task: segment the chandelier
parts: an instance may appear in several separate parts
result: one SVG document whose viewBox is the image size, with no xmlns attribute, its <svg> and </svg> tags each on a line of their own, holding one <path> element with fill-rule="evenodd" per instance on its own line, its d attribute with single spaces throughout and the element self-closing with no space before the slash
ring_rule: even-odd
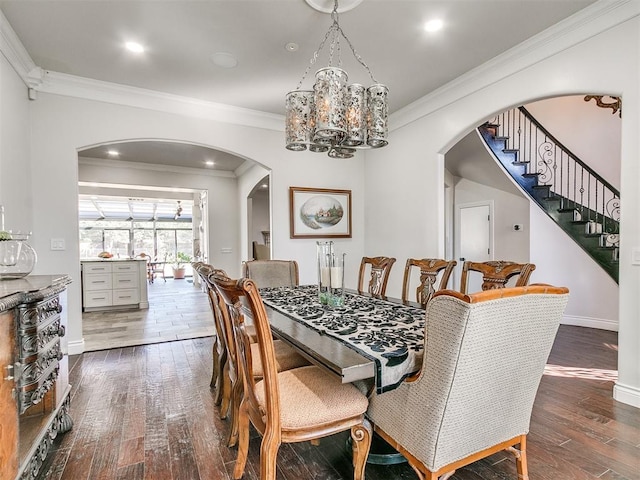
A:
<svg viewBox="0 0 640 480">
<path fill-rule="evenodd" d="M 339 24 L 338 0 L 334 0 L 334 5 L 331 13 L 332 23 L 324 38 L 315 52 L 296 89 L 286 94 L 286 148 L 293 151 L 303 151 L 308 149 L 313 152 L 327 153 L 332 158 L 352 158 L 356 149 L 377 148 L 387 145 L 388 125 L 388 108 L 387 104 L 388 88 L 376 81 L 370 69 L 356 51 Z M 359 84 L 348 84 L 348 73 L 341 68 L 340 47 L 340 37 L 343 37 L 357 61 L 367 70 L 373 84 L 367 88 Z M 301 86 L 328 39 L 330 43 L 329 65 L 316 71 L 313 90 L 301 90 Z M 337 58 L 337 66 L 333 66 L 334 54 Z"/>
</svg>

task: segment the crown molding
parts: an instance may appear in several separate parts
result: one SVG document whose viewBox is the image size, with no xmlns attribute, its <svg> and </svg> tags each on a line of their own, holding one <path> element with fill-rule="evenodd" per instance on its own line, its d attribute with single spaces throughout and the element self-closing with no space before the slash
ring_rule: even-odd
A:
<svg viewBox="0 0 640 480">
<path fill-rule="evenodd" d="M 224 170 L 213 170 L 202 168 L 183 167 L 168 165 L 151 164 L 138 162 L 131 162 L 119 160 L 106 160 L 78 156 L 78 164 L 85 165 L 112 168 L 122 168 L 149 171 L 156 171 L 203 176 L 231 178 L 236 178 L 235 172 Z"/>
<path fill-rule="evenodd" d="M 42 83 L 42 79 L 44 74 L 43 70 L 34 63 L 15 32 L 2 12 L 0 10 L 0 50 L 20 77 L 29 88 L 38 88 Z"/>
<path fill-rule="evenodd" d="M 145 89 L 133 87 L 45 70 L 35 64 L 6 18 L 0 10 L 0 50 L 23 81 L 26 86 L 41 92 L 141 108 L 169 113 L 270 130 L 284 131 L 284 116 L 238 107 Z"/>
<path fill-rule="evenodd" d="M 600 0 L 595 3 L 475 68 L 418 100 L 390 115 L 390 130 L 395 130 L 444 108 L 461 98 L 468 96 L 521 71 L 540 61 L 557 54 L 630 19 L 640 15 L 640 3 L 636 0 Z"/>
<path fill-rule="evenodd" d="M 54 94 L 129 106 L 228 123 L 279 131 L 284 131 L 284 116 L 218 103 L 191 98 L 135 87 L 118 84 L 50 71 L 45 71 L 42 85 L 38 87 L 38 91 Z"/>
</svg>

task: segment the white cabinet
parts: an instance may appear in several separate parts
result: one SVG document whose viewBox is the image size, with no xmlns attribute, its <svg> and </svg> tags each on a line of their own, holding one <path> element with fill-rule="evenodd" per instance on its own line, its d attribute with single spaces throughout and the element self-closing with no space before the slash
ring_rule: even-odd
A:
<svg viewBox="0 0 640 480">
<path fill-rule="evenodd" d="M 83 310 L 88 311 L 127 307 L 140 308 L 148 308 L 146 276 L 146 262 L 139 260 L 106 260 L 102 261 L 82 261 Z"/>
</svg>

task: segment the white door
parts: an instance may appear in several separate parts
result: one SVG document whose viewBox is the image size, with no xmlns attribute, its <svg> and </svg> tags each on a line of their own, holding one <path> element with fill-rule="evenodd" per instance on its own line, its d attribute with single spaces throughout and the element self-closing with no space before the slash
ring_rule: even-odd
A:
<svg viewBox="0 0 640 480">
<path fill-rule="evenodd" d="M 487 261 L 492 259 L 492 207 L 491 203 L 477 203 L 473 204 L 463 204 L 458 207 L 458 227 L 457 231 L 458 259 L 458 266 L 456 270 L 455 288 L 458 289 L 460 285 L 460 274 L 462 270 L 462 266 L 465 260 L 480 262 Z M 470 275 L 467 287 L 467 292 L 476 292 L 481 290 L 481 277 L 478 275 Z"/>
</svg>

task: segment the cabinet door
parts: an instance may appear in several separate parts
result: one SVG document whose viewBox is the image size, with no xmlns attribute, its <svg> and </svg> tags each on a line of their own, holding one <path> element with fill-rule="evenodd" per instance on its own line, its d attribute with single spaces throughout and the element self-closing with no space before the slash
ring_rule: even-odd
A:
<svg viewBox="0 0 640 480">
<path fill-rule="evenodd" d="M 14 396 L 15 382 L 13 378 L 13 368 L 16 351 L 16 330 L 14 310 L 0 313 L 0 442 L 0 479 L 14 479 L 18 469 L 18 419 L 17 406 Z"/>
</svg>

